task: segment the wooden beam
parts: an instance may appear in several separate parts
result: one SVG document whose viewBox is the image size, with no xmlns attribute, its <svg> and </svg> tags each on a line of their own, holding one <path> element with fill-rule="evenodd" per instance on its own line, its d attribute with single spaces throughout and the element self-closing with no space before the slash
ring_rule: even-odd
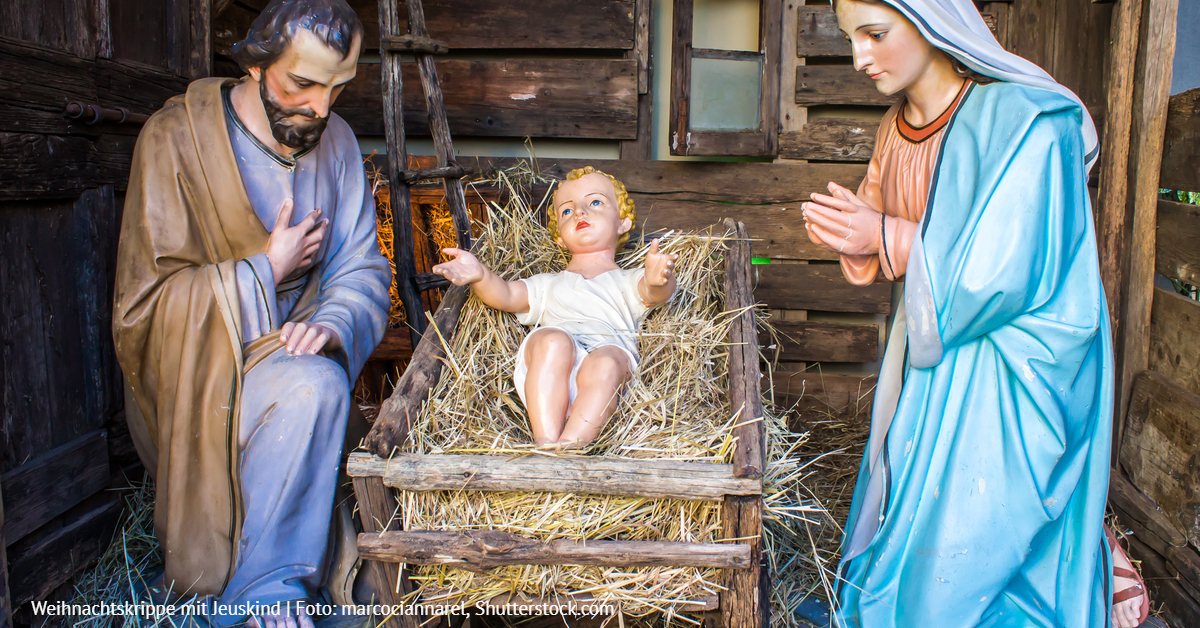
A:
<svg viewBox="0 0 1200 628">
<path fill-rule="evenodd" d="M 1200 395 L 1200 303 L 1171 291 L 1155 287 L 1150 329 L 1149 368 L 1158 372 L 1191 393 Z"/>
<path fill-rule="evenodd" d="M 762 558 L 762 499 L 758 497 L 732 496 L 726 498 L 722 512 L 723 539 L 736 539 L 751 546 L 750 569 L 725 570 L 724 575 L 726 590 L 721 594 L 720 608 L 725 628 L 761 628 L 769 625 L 770 594 L 766 587 L 765 569 L 759 568 Z"/>
<path fill-rule="evenodd" d="M 773 318 L 770 323 L 777 333 L 779 346 L 778 360 L 784 362 L 874 362 L 880 358 L 879 327 L 873 324 L 853 324 L 822 321 L 789 321 Z M 777 353 L 764 349 L 765 356 L 769 359 L 775 358 Z M 767 342 L 773 338 L 764 335 L 759 344 Z"/>
<path fill-rule="evenodd" d="M 638 114 L 638 63 L 632 59 L 519 59 L 476 61 L 450 59 L 434 62 L 441 84 L 451 134 L 493 137 L 541 137 L 619 139 L 636 139 Z M 383 135 L 383 103 L 377 82 L 361 79 L 349 82 L 333 108 L 358 135 Z M 411 89 L 402 95 L 405 130 L 410 135 L 430 135 L 427 104 L 420 91 Z M 401 69 L 403 83 L 417 86 L 420 71 L 415 63 L 405 63 Z M 380 70 L 376 64 L 358 64 L 358 77 L 370 77 Z"/>
<path fill-rule="evenodd" d="M 1120 317 L 1113 326 L 1116 351 L 1116 366 L 1119 379 L 1115 409 L 1118 417 L 1127 406 L 1134 377 L 1147 367 L 1150 340 L 1149 329 L 1151 312 L 1155 258 L 1155 232 L 1161 162 L 1172 66 L 1160 60 L 1173 58 L 1178 0 L 1144 0 L 1133 85 L 1129 163 L 1124 182 L 1130 189 L 1123 226 L 1127 228 L 1128 253 L 1120 303 Z"/>
<path fill-rule="evenodd" d="M 618 567 L 688 567 L 745 569 L 750 566 L 751 546 L 744 544 L 725 544 L 641 541 L 570 540 L 564 539 L 545 541 L 526 538 L 496 530 L 479 530 L 456 532 L 420 531 L 398 531 L 359 534 L 358 547 L 360 555 L 369 560 L 422 565 L 446 565 L 479 572 L 498 567 L 517 565 L 568 565 Z"/>
<path fill-rule="evenodd" d="M 591 165 L 622 180 L 635 202 L 644 233 L 672 229 L 705 230 L 725 216 L 746 224 L 755 257 L 837 261 L 837 255 L 810 242 L 802 227 L 799 206 L 813 191 L 825 191 L 830 180 L 855 190 L 866 173 L 866 166 L 859 164 L 789 164 L 779 163 L 540 159 L 537 164 L 543 175 L 562 179 L 571 169 Z M 461 157 L 459 163 L 475 165 L 483 172 L 515 165 L 516 159 Z"/>
<path fill-rule="evenodd" d="M 451 48 L 499 49 L 524 48 L 547 49 L 561 48 L 576 49 L 629 49 L 634 46 L 635 0 L 606 0 L 602 2 L 579 2 L 575 0 L 508 0 L 504 2 L 480 2 L 476 0 L 439 0 L 428 4 L 424 13 L 430 36 L 447 42 Z"/>
<path fill-rule="evenodd" d="M 1200 88 L 1195 88 L 1170 97 L 1164 140 L 1160 185 L 1168 189 L 1200 192 Z"/>
<path fill-rule="evenodd" d="M 852 65 L 806 65 L 797 67 L 795 104 L 810 105 L 863 105 L 890 106 L 898 99 L 893 96 L 886 96 L 877 90 L 874 82 L 863 72 L 855 71 Z"/>
<path fill-rule="evenodd" d="M 780 134 L 780 157 L 791 159 L 861 162 L 869 161 L 873 152 L 876 136 L 879 126 L 879 121 L 841 118 L 809 118 L 808 122 L 797 132 Z"/>
<path fill-rule="evenodd" d="M 449 52 L 449 45 L 442 41 L 433 39 L 427 36 L 416 36 L 410 35 L 389 35 L 380 37 L 380 49 L 385 52 L 419 52 L 429 54 L 444 54 Z"/>
<path fill-rule="evenodd" d="M 31 600 L 43 599 L 86 566 L 107 548 L 120 517 L 122 501 L 114 499 L 91 510 L 32 545 L 10 563 L 10 593 L 13 606 L 19 606 Z"/>
<path fill-rule="evenodd" d="M 839 265 L 833 264 L 768 264 L 754 266 L 758 276 L 758 284 L 755 291 L 755 298 L 773 309 L 790 309 L 887 314 L 891 309 L 891 286 L 886 281 L 865 286 L 853 286 L 845 280 Z"/>
<path fill-rule="evenodd" d="M 392 528 L 393 518 L 398 509 L 397 502 L 392 493 L 378 477 L 354 477 L 353 481 L 360 519 L 365 534 L 376 534 Z M 369 581 L 381 598 L 372 602 L 390 606 L 396 605 L 412 591 L 411 584 L 406 577 L 402 577 L 401 566 L 393 566 L 378 561 L 368 560 L 362 564 Z M 402 613 L 395 613 L 382 624 L 388 628 L 417 628 L 418 622 L 415 616 Z"/>
<path fill-rule="evenodd" d="M 52 450 L 35 459 L 5 473 L 0 480 L 5 501 L 5 518 L 3 536 L 7 544 L 12 544 L 105 487 L 110 479 L 107 442 L 104 430 L 96 430 Z"/>
<path fill-rule="evenodd" d="M 470 490 L 487 491 L 522 491 L 634 496 L 656 499 L 717 500 L 728 494 L 756 495 L 761 493 L 761 481 L 734 477 L 734 466 L 724 464 L 665 460 L 621 459 L 591 457 L 530 456 L 518 458 L 501 456 L 438 454 L 425 455 L 399 454 L 387 459 L 357 452 L 350 455 L 346 473 L 352 477 L 382 477 L 385 485 L 408 491 Z"/>
<path fill-rule="evenodd" d="M 1155 272 L 1194 285 L 1200 285 L 1200 237 L 1200 206 L 1159 199 L 1158 204 L 1156 245 Z M 1196 144 L 1200 147 L 1200 134 Z"/>
<path fill-rule="evenodd" d="M 817 372 L 792 373 L 776 369 L 772 374 L 776 407 L 793 408 L 799 423 L 791 427 L 797 431 L 808 431 L 806 424 L 813 421 L 825 421 L 831 416 L 847 419 L 869 420 L 877 376 L 845 375 L 829 374 Z"/>
<path fill-rule="evenodd" d="M 652 0 L 635 0 L 635 46 L 626 52 L 625 58 L 637 61 L 638 75 L 637 136 L 632 140 L 622 140 L 620 146 L 620 159 L 627 160 L 631 159 L 646 160 L 653 159 L 653 127 L 652 123 L 653 109 L 653 77 L 652 56 L 649 52 L 653 49 L 652 8 Z"/>
<path fill-rule="evenodd" d="M 761 478 L 765 469 L 765 443 L 759 369 L 760 361 L 752 290 L 750 245 L 745 225 L 726 218 L 724 222 L 726 233 L 732 233 L 735 237 L 726 256 L 724 285 L 726 298 L 725 310 L 742 312 L 731 325 L 729 330 L 730 356 L 728 362 L 731 409 L 737 420 L 733 432 L 736 441 L 733 458 L 733 475 L 740 478 Z"/>
<path fill-rule="evenodd" d="M 1186 545 L 1187 541 L 1184 536 L 1157 506 L 1154 502 L 1139 491 L 1118 471 L 1114 471 L 1110 477 L 1109 490 L 1109 501 L 1111 506 L 1118 511 L 1122 523 L 1133 528 L 1138 538 L 1161 554 L 1167 555 L 1171 547 Z"/>
<path fill-rule="evenodd" d="M 1145 371 L 1136 378 L 1128 413 L 1125 438 L 1121 446 L 1120 462 L 1128 473 L 1131 483 L 1154 501 L 1176 528 L 1186 536 L 1191 544 L 1200 549 L 1200 503 L 1195 497 L 1200 491 L 1200 468 L 1193 462 L 1200 458 L 1200 443 L 1195 436 L 1200 430 L 1200 396 L 1185 390 L 1156 371 Z"/>
<path fill-rule="evenodd" d="M 381 406 L 380 412 L 366 440 L 365 447 L 376 455 L 388 456 L 407 439 L 411 422 L 416 416 L 431 387 L 438 381 L 445 355 L 441 338 L 449 343 L 456 329 L 459 316 L 469 294 L 469 288 L 465 286 L 454 286 L 445 293 L 434 320 L 435 324 L 427 329 L 413 353 L 412 359 L 396 386 L 392 395 Z"/>
<path fill-rule="evenodd" d="M 6 543 L 3 534 L 3 526 L 5 521 L 3 505 L 3 492 L 0 488 L 0 628 L 11 628 L 13 624 L 12 619 L 12 611 L 7 561 Z"/>
<path fill-rule="evenodd" d="M 828 5 L 798 6 L 798 33 L 796 51 L 797 57 L 852 57 L 851 46 L 839 28 L 832 6 Z M 991 33 L 999 38 L 998 27 L 998 16 L 996 11 L 982 11 L 982 16 Z"/>
</svg>

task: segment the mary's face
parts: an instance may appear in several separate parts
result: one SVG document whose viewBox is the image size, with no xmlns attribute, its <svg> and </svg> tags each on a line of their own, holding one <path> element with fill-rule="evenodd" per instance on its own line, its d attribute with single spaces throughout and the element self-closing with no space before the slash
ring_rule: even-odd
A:
<svg viewBox="0 0 1200 628">
<path fill-rule="evenodd" d="M 921 34 L 914 24 L 888 5 L 847 0 L 838 0 L 836 11 L 840 29 L 851 42 L 856 70 L 865 71 L 882 94 L 891 95 L 906 89 L 922 76 L 934 59 L 936 50 Z"/>
</svg>

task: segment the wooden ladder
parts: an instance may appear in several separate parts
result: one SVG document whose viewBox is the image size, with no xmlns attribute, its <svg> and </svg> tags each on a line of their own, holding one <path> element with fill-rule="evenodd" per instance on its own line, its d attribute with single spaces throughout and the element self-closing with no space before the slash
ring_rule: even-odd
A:
<svg viewBox="0 0 1200 628">
<path fill-rule="evenodd" d="M 428 34 L 421 0 L 405 0 L 408 16 L 408 34 L 400 34 L 398 0 L 379 0 L 380 49 L 382 57 L 382 94 L 388 164 L 388 175 L 394 235 L 393 256 L 398 291 L 403 304 L 415 347 L 426 326 L 424 308 L 419 297 L 419 291 L 450 285 L 443 278 L 429 273 L 418 275 L 415 269 L 410 186 L 420 180 L 442 178 L 459 248 L 469 250 L 472 244 L 470 220 L 461 178 L 473 172 L 456 163 L 442 92 L 433 55 L 448 53 L 449 48 L 446 43 L 431 39 Z M 408 157 L 403 117 L 403 89 L 401 54 L 415 54 L 428 114 L 428 122 L 436 150 L 437 164 L 435 168 L 407 169 Z"/>
<path fill-rule="evenodd" d="M 399 0 L 378 0 L 382 77 L 382 95 L 388 166 L 388 178 L 393 227 L 393 257 L 397 287 L 411 332 L 413 348 L 417 348 L 426 328 L 425 311 L 419 295 L 421 291 L 450 285 L 443 278 L 431 274 L 417 275 L 415 266 L 410 185 L 422 180 L 442 178 L 459 248 L 469 250 L 472 245 L 472 232 L 461 178 L 473 172 L 455 163 L 453 146 L 434 56 L 448 52 L 448 44 L 429 38 L 421 0 L 405 0 L 408 16 L 408 34 L 400 33 Z M 402 54 L 415 54 L 428 114 L 428 121 L 437 156 L 437 168 L 408 169 L 403 103 Z M 377 478 L 354 478 L 354 489 L 359 505 L 359 515 L 366 533 L 388 530 L 397 504 L 390 490 Z M 413 589 L 396 566 L 374 561 L 364 561 L 363 567 L 380 598 L 375 603 L 392 606 L 398 605 Z M 386 628 L 417 628 L 417 616 L 398 613 L 386 619 Z"/>
</svg>

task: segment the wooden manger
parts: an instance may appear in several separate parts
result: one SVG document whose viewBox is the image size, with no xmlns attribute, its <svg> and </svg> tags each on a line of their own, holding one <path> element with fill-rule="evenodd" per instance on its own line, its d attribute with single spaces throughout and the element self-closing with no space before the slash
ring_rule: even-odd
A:
<svg viewBox="0 0 1200 628">
<path fill-rule="evenodd" d="M 511 458 L 493 455 L 420 455 L 395 453 L 408 436 L 411 425 L 441 374 L 448 340 L 454 336 L 469 291 L 464 287 L 450 287 L 391 397 L 383 405 L 366 443 L 368 451 L 351 454 L 347 470 L 353 481 L 364 531 L 358 538 L 358 549 L 383 604 L 397 604 L 413 589 L 407 581 L 407 565 L 446 565 L 477 571 L 512 565 L 568 565 L 630 567 L 697 567 L 722 569 L 722 592 L 672 606 L 673 611 L 708 611 L 726 627 L 757 627 L 766 625 L 768 604 L 767 577 L 762 557 L 763 510 L 762 479 L 766 463 L 757 337 L 752 294 L 750 245 L 745 226 L 726 218 L 724 227 L 731 236 L 725 262 L 725 311 L 737 312 L 728 329 L 728 383 L 734 442 L 731 464 L 681 461 L 587 457 L 551 460 L 538 457 Z M 635 497 L 721 503 L 721 543 L 697 543 L 670 541 L 555 540 L 546 542 L 496 530 L 452 531 L 404 530 L 394 489 L 417 492 L 438 491 L 542 492 Z M 563 603 L 564 599 L 538 600 L 507 596 L 505 600 L 531 604 Z M 389 620 L 393 625 L 417 626 L 414 616 L 395 616 Z M 582 604 L 593 598 L 585 596 L 565 601 Z"/>
</svg>

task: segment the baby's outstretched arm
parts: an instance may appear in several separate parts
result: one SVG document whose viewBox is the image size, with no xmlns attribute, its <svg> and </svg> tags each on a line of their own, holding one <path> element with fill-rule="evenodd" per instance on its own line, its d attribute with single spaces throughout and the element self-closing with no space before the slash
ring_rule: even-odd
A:
<svg viewBox="0 0 1200 628">
<path fill-rule="evenodd" d="M 432 271 L 445 277 L 455 285 L 469 285 L 482 302 L 490 307 L 512 313 L 524 313 L 529 311 L 528 291 L 526 285 L 522 281 L 506 282 L 485 266 L 470 252 L 455 248 L 446 248 L 442 251 L 455 259 L 434 266 Z"/>
<path fill-rule="evenodd" d="M 673 269 L 678 257 L 676 254 L 663 254 L 658 251 L 658 239 L 654 239 L 646 256 L 645 273 L 638 286 L 639 293 L 644 304 L 651 307 L 664 303 L 673 295 L 676 287 L 676 279 Z"/>
</svg>

